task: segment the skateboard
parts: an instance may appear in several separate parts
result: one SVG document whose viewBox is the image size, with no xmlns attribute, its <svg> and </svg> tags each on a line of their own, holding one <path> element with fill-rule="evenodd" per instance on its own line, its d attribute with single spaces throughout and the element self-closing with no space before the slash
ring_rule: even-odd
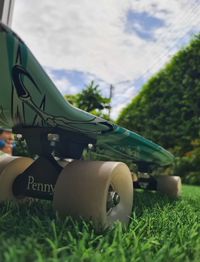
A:
<svg viewBox="0 0 200 262">
<path fill-rule="evenodd" d="M 172 165 L 174 161 L 173 155 L 162 147 L 127 129 L 74 107 L 65 100 L 21 38 L 9 28 L 1 23 L 0 29 L 0 127 L 12 128 L 14 134 L 20 134 L 25 139 L 30 152 L 37 156 L 33 159 L 28 157 L 20 157 L 4 156 L 0 162 L 0 201 L 11 200 L 20 200 L 27 197 L 52 200 L 54 209 L 62 216 L 82 217 L 93 221 L 96 226 L 100 225 L 106 227 L 111 225 L 118 220 L 127 225 L 133 208 L 133 188 L 145 188 L 159 191 L 173 197 L 179 197 L 181 182 L 179 177 L 167 176 L 153 176 L 154 170 Z M 131 168 L 133 164 L 137 169 L 133 175 Z"/>
</svg>

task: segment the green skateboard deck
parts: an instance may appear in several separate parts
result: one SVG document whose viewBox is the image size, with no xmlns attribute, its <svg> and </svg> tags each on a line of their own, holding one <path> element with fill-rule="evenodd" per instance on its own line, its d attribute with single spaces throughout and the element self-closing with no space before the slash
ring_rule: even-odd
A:
<svg viewBox="0 0 200 262">
<path fill-rule="evenodd" d="M 67 154 L 63 156 L 79 158 L 79 154 L 70 153 L 76 148 L 85 148 L 90 143 L 95 145 L 95 151 L 97 155 L 103 156 L 109 160 L 118 160 L 122 161 L 129 160 L 136 163 L 140 163 L 150 165 L 166 166 L 172 164 L 174 159 L 173 155 L 158 145 L 131 131 L 98 117 L 76 108 L 71 105 L 66 101 L 25 44 L 13 31 L 4 25 L 0 24 L 0 118 L 0 126 L 12 128 L 15 132 L 19 131 L 31 140 L 32 135 L 35 140 L 39 140 L 37 134 L 41 135 L 42 130 L 49 133 L 60 133 L 62 138 L 57 150 L 63 151 L 68 150 Z"/>
</svg>

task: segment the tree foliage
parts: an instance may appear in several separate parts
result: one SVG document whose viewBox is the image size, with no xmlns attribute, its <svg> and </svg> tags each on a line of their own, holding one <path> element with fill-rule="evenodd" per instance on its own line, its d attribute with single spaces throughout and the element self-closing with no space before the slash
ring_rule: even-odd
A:
<svg viewBox="0 0 200 262">
<path fill-rule="evenodd" d="M 108 114 L 105 111 L 105 109 L 109 109 L 110 107 L 110 99 L 102 96 L 100 89 L 99 91 L 99 86 L 94 83 L 94 81 L 90 81 L 92 82 L 84 88 L 81 92 L 75 95 L 65 95 L 65 98 L 73 105 L 81 109 L 91 113 L 98 116 L 103 117 L 107 119 L 109 118 Z"/>
<path fill-rule="evenodd" d="M 173 152 L 179 155 L 183 155 L 187 152 L 193 150 L 193 141 L 199 138 L 200 130 L 200 35 L 197 35 L 188 46 L 178 52 L 166 66 L 146 83 L 137 97 L 133 99 L 131 103 L 122 111 L 118 119 L 119 124 L 131 129 L 156 142 L 168 149 L 172 149 Z"/>
</svg>

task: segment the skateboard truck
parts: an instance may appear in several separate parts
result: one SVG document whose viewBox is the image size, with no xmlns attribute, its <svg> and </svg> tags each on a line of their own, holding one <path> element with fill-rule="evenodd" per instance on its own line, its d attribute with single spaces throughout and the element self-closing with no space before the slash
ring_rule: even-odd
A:
<svg viewBox="0 0 200 262">
<path fill-rule="evenodd" d="M 51 200 L 53 199 L 54 187 L 56 183 L 59 173 L 61 172 L 62 168 L 53 157 L 54 156 L 49 155 L 51 156 L 45 157 L 41 156 L 36 160 L 21 174 L 16 178 L 13 184 L 13 192 L 14 194 L 17 198 L 26 196 L 29 197 Z"/>
<path fill-rule="evenodd" d="M 155 178 L 151 176 L 148 178 L 140 178 L 136 181 L 133 182 L 134 188 L 140 189 L 153 190 L 157 190 L 157 182 Z"/>
<path fill-rule="evenodd" d="M 29 149 L 31 153 L 39 155 L 39 157 L 21 174 L 16 178 L 13 184 L 13 192 L 16 197 L 25 196 L 36 198 L 46 199 L 53 200 L 54 187 L 56 183 L 58 177 L 62 169 L 63 169 L 54 158 L 55 156 L 63 159 L 67 158 L 80 159 L 82 155 L 83 150 L 87 147 L 89 143 L 94 142 L 94 141 L 85 137 L 80 137 L 76 134 L 61 130 L 57 128 L 22 128 L 17 127 L 14 131 L 17 133 L 21 133 L 26 140 Z"/>
</svg>

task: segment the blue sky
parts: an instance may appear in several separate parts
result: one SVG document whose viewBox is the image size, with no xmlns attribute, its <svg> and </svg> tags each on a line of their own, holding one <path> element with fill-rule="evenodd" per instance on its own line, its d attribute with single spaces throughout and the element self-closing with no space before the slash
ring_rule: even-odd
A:
<svg viewBox="0 0 200 262">
<path fill-rule="evenodd" d="M 104 95 L 108 96 L 110 84 L 114 85 L 112 118 L 116 118 L 122 108 L 127 105 L 138 92 L 147 79 L 166 64 L 177 50 L 188 43 L 192 36 L 200 31 L 200 0 L 148 0 L 72 0 L 61 0 L 57 1 L 51 0 L 16 0 L 12 27 L 25 41 L 55 83 L 62 94 L 75 94 L 85 87 L 93 79 L 100 87 Z"/>
<path fill-rule="evenodd" d="M 152 41 L 156 40 L 156 36 L 155 38 L 154 33 L 156 30 L 156 29 L 161 28 L 166 26 L 165 20 L 163 19 L 158 18 L 155 16 L 143 11 L 139 12 L 136 10 L 128 10 L 126 16 L 126 22 L 125 27 L 128 33 L 129 33 L 137 34 L 138 37 L 143 39 L 146 41 Z"/>
</svg>

